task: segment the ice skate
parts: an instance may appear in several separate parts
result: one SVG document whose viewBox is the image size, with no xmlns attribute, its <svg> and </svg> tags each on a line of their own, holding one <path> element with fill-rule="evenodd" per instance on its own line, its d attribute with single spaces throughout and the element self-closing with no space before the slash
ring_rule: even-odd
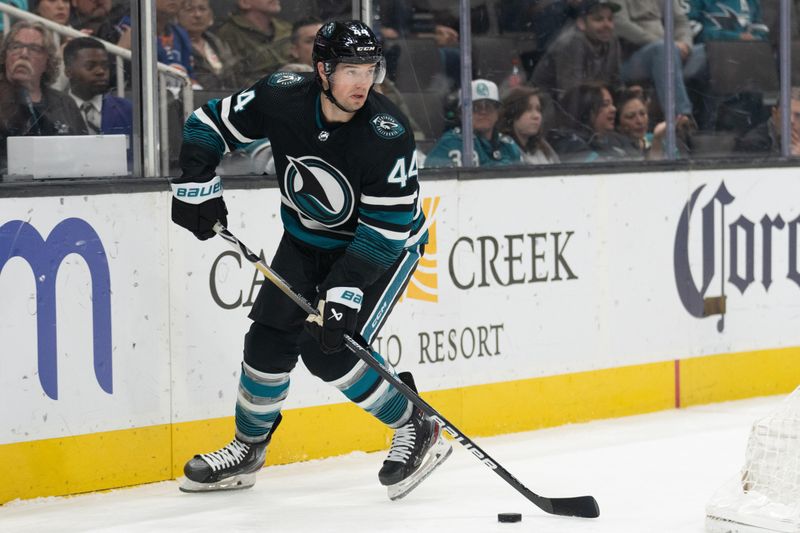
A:
<svg viewBox="0 0 800 533">
<path fill-rule="evenodd" d="M 219 450 L 211 453 L 196 455 L 185 464 L 184 471 L 186 478 L 180 487 L 181 491 L 189 493 L 244 489 L 252 487 L 255 483 L 257 473 L 265 464 L 266 450 L 271 438 L 281 419 L 280 414 L 267 439 L 261 442 L 253 443 L 244 442 L 237 437 L 230 443 Z"/>
<path fill-rule="evenodd" d="M 443 438 L 440 424 L 427 416 L 418 408 L 414 407 L 411 417 L 405 425 L 397 429 L 394 435 L 389 453 L 379 473 L 379 481 L 387 487 L 390 500 L 396 500 L 404 497 L 432 473 L 435 468 L 445 461 L 452 451 L 452 446 Z M 409 375 L 403 375 L 403 381 L 416 390 Z"/>
</svg>

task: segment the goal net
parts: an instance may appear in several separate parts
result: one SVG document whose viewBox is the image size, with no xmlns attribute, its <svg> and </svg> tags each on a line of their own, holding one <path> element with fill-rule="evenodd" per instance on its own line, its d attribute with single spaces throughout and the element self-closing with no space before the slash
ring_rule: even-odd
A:
<svg viewBox="0 0 800 533">
<path fill-rule="evenodd" d="M 764 533 L 769 532 L 800 533 L 800 386 L 786 398 L 775 411 L 753 424 L 746 449 L 745 464 L 740 474 L 719 489 L 706 506 L 706 531 L 717 533 Z"/>
</svg>

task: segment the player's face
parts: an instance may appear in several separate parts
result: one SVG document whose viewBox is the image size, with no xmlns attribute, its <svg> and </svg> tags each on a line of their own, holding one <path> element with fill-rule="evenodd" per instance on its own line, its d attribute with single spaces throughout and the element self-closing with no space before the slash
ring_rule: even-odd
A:
<svg viewBox="0 0 800 533">
<path fill-rule="evenodd" d="M 364 105 L 374 80 L 376 65 L 372 64 L 355 64 L 339 63 L 329 79 L 333 96 L 342 107 L 350 112 L 356 112 Z"/>
</svg>

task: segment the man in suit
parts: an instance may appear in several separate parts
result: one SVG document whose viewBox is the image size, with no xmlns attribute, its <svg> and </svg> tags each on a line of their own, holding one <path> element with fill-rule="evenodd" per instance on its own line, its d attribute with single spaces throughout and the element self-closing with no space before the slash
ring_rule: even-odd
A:
<svg viewBox="0 0 800 533">
<path fill-rule="evenodd" d="M 129 100 L 109 94 L 110 66 L 108 53 L 99 41 L 90 37 L 72 39 L 65 47 L 63 54 L 65 74 L 69 81 L 69 94 L 80 109 L 87 127 L 89 134 L 123 134 L 128 136 L 128 160 L 131 156 L 130 141 L 132 133 L 132 105 Z"/>
</svg>

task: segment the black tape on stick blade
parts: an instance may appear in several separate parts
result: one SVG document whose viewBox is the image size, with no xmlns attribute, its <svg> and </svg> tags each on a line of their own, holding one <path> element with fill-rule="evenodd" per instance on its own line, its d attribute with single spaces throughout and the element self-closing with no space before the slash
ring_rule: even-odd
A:
<svg viewBox="0 0 800 533">
<path fill-rule="evenodd" d="M 519 522 L 523 519 L 521 513 L 498 513 L 498 522 L 510 523 Z"/>
</svg>

